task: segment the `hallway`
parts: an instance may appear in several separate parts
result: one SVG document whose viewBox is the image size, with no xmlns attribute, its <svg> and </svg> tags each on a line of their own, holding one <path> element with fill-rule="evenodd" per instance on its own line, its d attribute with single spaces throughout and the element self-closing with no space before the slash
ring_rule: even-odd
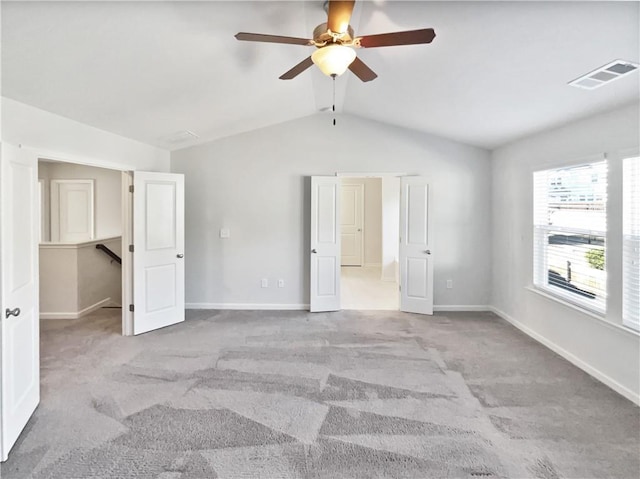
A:
<svg viewBox="0 0 640 479">
<path fill-rule="evenodd" d="M 360 267 L 344 266 L 341 269 L 341 309 L 368 310 L 399 310 L 399 292 L 397 283 L 393 281 L 381 281 L 381 266 L 364 266 Z"/>
</svg>

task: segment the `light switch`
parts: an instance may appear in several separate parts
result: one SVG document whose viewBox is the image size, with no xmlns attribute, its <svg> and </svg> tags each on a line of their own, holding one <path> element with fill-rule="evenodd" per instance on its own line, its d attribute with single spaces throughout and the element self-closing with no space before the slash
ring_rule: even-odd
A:
<svg viewBox="0 0 640 479">
<path fill-rule="evenodd" d="M 230 238 L 230 230 L 227 228 L 221 228 L 220 231 L 220 238 Z"/>
</svg>

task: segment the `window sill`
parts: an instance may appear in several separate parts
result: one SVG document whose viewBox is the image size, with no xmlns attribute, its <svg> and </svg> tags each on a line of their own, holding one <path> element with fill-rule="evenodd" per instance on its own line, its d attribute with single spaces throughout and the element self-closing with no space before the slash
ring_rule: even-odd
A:
<svg viewBox="0 0 640 479">
<path fill-rule="evenodd" d="M 581 313 L 613 329 L 625 332 L 636 337 L 640 337 L 640 332 L 634 330 L 621 324 L 617 324 L 607 320 L 604 314 L 598 313 L 570 302 L 558 296 L 552 294 L 533 286 L 527 286 L 526 289 L 545 298 L 553 301 L 573 310 Z"/>
</svg>

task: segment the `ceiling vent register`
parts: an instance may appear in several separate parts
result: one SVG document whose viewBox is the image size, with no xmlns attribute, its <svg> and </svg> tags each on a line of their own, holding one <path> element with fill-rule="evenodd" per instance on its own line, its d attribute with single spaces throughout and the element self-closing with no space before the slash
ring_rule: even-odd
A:
<svg viewBox="0 0 640 479">
<path fill-rule="evenodd" d="M 569 82 L 569 85 L 582 89 L 593 90 L 611 82 L 637 70 L 640 64 L 622 60 L 615 60 L 589 73 Z"/>
</svg>

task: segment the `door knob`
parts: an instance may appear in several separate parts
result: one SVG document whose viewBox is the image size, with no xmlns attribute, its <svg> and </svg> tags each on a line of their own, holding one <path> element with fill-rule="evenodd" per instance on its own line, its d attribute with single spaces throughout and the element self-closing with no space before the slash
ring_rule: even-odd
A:
<svg viewBox="0 0 640 479">
<path fill-rule="evenodd" d="M 425 250 L 424 253 L 428 255 L 432 254 L 431 253 L 431 251 L 429 250 Z"/>
<path fill-rule="evenodd" d="M 356 230 L 359 232 L 361 232 L 361 229 L 359 228 Z"/>
<path fill-rule="evenodd" d="M 311 252 L 311 253 L 316 254 L 317 252 L 317 250 L 316 249 L 312 249 Z"/>
<path fill-rule="evenodd" d="M 177 258 L 178 258 L 180 259 L 184 257 L 184 254 L 180 254 L 182 253 L 178 254 L 177 253 Z"/>
<path fill-rule="evenodd" d="M 16 308 L 12 310 L 8 308 L 5 311 L 5 317 L 8 318 L 11 316 L 15 316 L 15 317 L 19 316 L 21 311 L 20 308 Z"/>
</svg>

